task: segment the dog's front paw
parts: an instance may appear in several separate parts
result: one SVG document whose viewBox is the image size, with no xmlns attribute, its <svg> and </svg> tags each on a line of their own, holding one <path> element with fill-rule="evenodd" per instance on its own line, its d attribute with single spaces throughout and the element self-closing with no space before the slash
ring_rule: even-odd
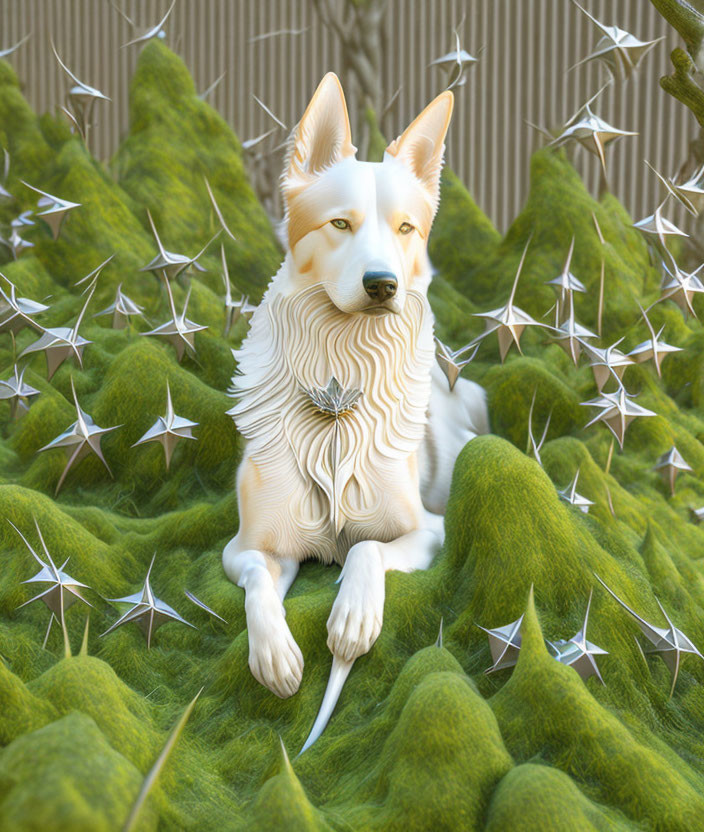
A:
<svg viewBox="0 0 704 832">
<path fill-rule="evenodd" d="M 350 550 L 343 570 L 341 586 L 327 622 L 328 636 L 327 644 L 332 653 L 346 661 L 351 661 L 368 652 L 378 637 L 382 626 L 385 591 L 384 583 L 385 577 L 381 556 L 376 543 L 359 543 Z"/>
<path fill-rule="evenodd" d="M 249 645 L 249 664 L 251 672 L 258 681 L 280 698 L 286 698 L 296 693 L 301 681 L 304 663 L 302 654 L 290 631 L 285 619 L 282 605 L 278 598 L 274 596 L 268 602 L 260 601 L 254 610 L 247 614 Z"/>
</svg>

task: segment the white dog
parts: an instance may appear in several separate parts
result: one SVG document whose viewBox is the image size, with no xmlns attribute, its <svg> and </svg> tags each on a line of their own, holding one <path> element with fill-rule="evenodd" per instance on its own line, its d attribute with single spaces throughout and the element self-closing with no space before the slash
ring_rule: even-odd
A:
<svg viewBox="0 0 704 832">
<path fill-rule="evenodd" d="M 261 683 L 282 698 L 296 693 L 301 680 L 304 659 L 286 623 L 283 600 L 303 559 L 314 558 L 343 565 L 340 588 L 327 624 L 333 667 L 324 702 L 306 747 L 323 731 L 354 660 L 372 647 L 382 627 L 386 571 L 426 569 L 443 539 L 443 514 L 455 459 L 466 441 L 489 430 L 483 389 L 461 378 L 452 391 L 434 359 L 433 319 L 426 295 L 432 274 L 426 244 L 437 207 L 445 137 L 454 105 L 452 92 L 441 93 L 386 150 L 382 163 L 356 161 L 344 96 L 338 78 L 330 72 L 322 80 L 292 136 L 283 177 L 289 252 L 252 318 L 250 330 L 240 350 L 231 392 L 239 400 L 230 412 L 247 443 L 237 477 L 240 529 L 222 552 L 227 576 L 245 590 L 250 670 Z"/>
</svg>

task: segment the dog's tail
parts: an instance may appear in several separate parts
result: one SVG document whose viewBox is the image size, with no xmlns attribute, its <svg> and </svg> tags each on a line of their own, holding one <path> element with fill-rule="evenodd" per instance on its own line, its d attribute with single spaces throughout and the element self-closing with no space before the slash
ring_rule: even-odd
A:
<svg viewBox="0 0 704 832">
<path fill-rule="evenodd" d="M 334 710 L 345 682 L 354 663 L 354 659 L 346 661 L 333 654 L 331 670 L 328 682 L 322 703 L 313 726 L 298 756 L 304 753 L 322 734 Z"/>
</svg>

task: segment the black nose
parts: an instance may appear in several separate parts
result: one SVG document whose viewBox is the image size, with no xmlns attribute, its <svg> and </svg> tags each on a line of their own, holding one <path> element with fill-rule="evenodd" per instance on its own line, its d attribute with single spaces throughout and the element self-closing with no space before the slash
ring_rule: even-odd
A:
<svg viewBox="0 0 704 832">
<path fill-rule="evenodd" d="M 363 286 L 370 298 L 380 303 L 391 299 L 396 293 L 398 282 L 394 274 L 387 271 L 367 271 L 363 277 Z"/>
</svg>

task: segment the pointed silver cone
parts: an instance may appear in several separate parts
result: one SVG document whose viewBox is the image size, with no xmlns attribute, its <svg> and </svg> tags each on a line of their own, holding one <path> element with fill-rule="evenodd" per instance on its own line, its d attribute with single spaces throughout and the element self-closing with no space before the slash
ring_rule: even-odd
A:
<svg viewBox="0 0 704 832">
<path fill-rule="evenodd" d="M 518 282 L 532 237 L 531 235 L 526 244 L 516 274 L 508 302 L 505 306 L 485 313 L 474 313 L 474 316 L 486 319 L 486 326 L 485 331 L 480 338 L 475 340 L 472 344 L 494 332 L 497 332 L 501 361 L 503 362 L 512 344 L 515 344 L 520 354 L 520 338 L 526 326 L 537 326 L 545 329 L 545 325 L 535 320 L 514 304 L 514 300 Z"/>
<path fill-rule="evenodd" d="M 635 403 L 634 398 L 628 395 L 623 387 L 613 393 L 603 393 L 600 397 L 580 404 L 587 406 L 599 408 L 601 412 L 584 426 L 587 428 L 600 421 L 604 423 L 619 443 L 622 449 L 627 428 L 634 419 L 640 417 L 651 417 L 657 414 Z"/>
<path fill-rule="evenodd" d="M 202 92 L 198 96 L 199 100 L 205 101 L 215 90 L 219 85 L 227 73 L 227 70 L 225 70 Z"/>
<path fill-rule="evenodd" d="M 646 310 L 640 307 L 642 315 L 649 331 L 650 338 L 634 347 L 628 354 L 636 363 L 642 363 L 651 359 L 655 365 L 658 376 L 661 377 L 661 364 L 664 357 L 673 352 L 681 351 L 681 348 L 670 345 L 659 339 L 664 329 L 664 324 L 656 335 L 647 314 Z"/>
<path fill-rule="evenodd" d="M 561 663 L 574 668 L 585 682 L 591 675 L 596 675 L 600 682 L 605 685 L 594 656 L 601 655 L 608 655 L 608 651 L 604 650 L 588 641 L 586 635 L 590 608 L 593 592 L 590 593 L 583 625 L 580 631 L 573 637 L 567 641 L 563 640 L 549 641 L 547 643 L 553 656 Z"/>
<path fill-rule="evenodd" d="M 601 393 L 607 382 L 611 379 L 615 380 L 618 386 L 621 386 L 623 374 L 628 366 L 634 363 L 633 359 L 618 350 L 617 345 L 624 339 L 621 339 L 604 350 L 583 342 L 582 346 L 591 366 L 598 391 Z"/>
<path fill-rule="evenodd" d="M 20 180 L 25 186 L 39 194 L 41 198 L 38 204 L 41 209 L 36 215 L 44 220 L 50 228 L 54 239 L 58 238 L 61 227 L 66 214 L 71 210 L 80 206 L 80 204 L 56 197 L 30 184 L 23 180 Z"/>
<path fill-rule="evenodd" d="M 154 424 L 132 447 L 151 442 L 159 442 L 164 448 L 166 467 L 168 471 L 174 448 L 180 439 L 196 439 L 192 434 L 192 428 L 197 426 L 198 424 L 175 414 L 172 402 L 169 384 L 167 380 L 167 400 L 165 416 L 159 417 Z"/>
<path fill-rule="evenodd" d="M 0 332 L 10 332 L 16 334 L 24 327 L 29 326 L 42 332 L 42 327 L 33 320 L 34 316 L 48 310 L 48 306 L 29 299 L 17 296 L 15 285 L 0 272 L 0 276 L 8 284 L 8 293 L 0 286 Z"/>
<path fill-rule="evenodd" d="M 204 179 L 210 200 L 219 223 L 220 223 L 222 229 L 225 233 L 233 242 L 237 242 L 237 239 L 228 226 L 224 218 L 208 180 L 205 176 Z"/>
<path fill-rule="evenodd" d="M 144 309 L 122 292 L 122 284 L 119 284 L 116 293 L 114 302 L 109 306 L 99 312 L 94 314 L 93 317 L 98 317 L 110 314 L 113 314 L 112 328 L 116 329 L 120 329 L 124 328 L 132 316 L 143 316 Z"/>
<path fill-rule="evenodd" d="M 684 182 L 678 184 L 671 178 L 663 176 L 657 169 L 646 160 L 646 164 L 664 186 L 667 195 L 671 196 L 684 207 L 690 214 L 697 216 L 704 205 L 704 166 L 699 168 Z"/>
<path fill-rule="evenodd" d="M 454 32 L 455 38 L 455 48 L 449 52 L 431 61 L 428 65 L 437 67 L 444 71 L 448 77 L 448 81 L 446 89 L 451 89 L 462 86 L 466 83 L 468 69 L 478 62 L 476 58 L 462 48 L 457 27 Z"/>
<path fill-rule="evenodd" d="M 225 317 L 224 336 L 227 337 L 232 327 L 242 316 L 248 321 L 257 307 L 248 303 L 248 296 L 243 296 L 237 301 L 233 300 L 232 293 L 232 288 L 229 277 L 229 272 L 225 255 L 224 246 L 221 246 L 221 255 L 223 270 L 223 280 L 225 288 L 225 296 L 224 300 L 225 310 Z"/>
<path fill-rule="evenodd" d="M 84 348 L 91 343 L 79 334 L 80 326 L 95 289 L 95 283 L 93 283 L 85 303 L 73 327 L 60 327 L 44 329 L 39 339 L 26 347 L 20 354 L 19 359 L 34 352 L 45 351 L 47 363 L 47 380 L 51 378 L 63 361 L 74 355 L 80 367 L 82 364 L 82 356 Z"/>
<path fill-rule="evenodd" d="M 21 237 L 17 227 L 13 225 L 11 228 L 11 232 L 8 238 L 0 237 L 0 243 L 9 249 L 14 260 L 18 259 L 22 252 L 30 248 L 34 247 L 34 243 L 28 241 Z"/>
<path fill-rule="evenodd" d="M 95 88 L 88 85 L 77 78 L 68 68 L 61 59 L 52 40 L 51 46 L 55 56 L 59 64 L 69 77 L 75 83 L 70 92 L 70 96 L 80 96 L 93 99 L 100 99 L 108 101 L 112 100 Z"/>
<path fill-rule="evenodd" d="M 12 522 L 7 520 L 20 537 L 41 568 L 39 572 L 21 583 L 46 583 L 50 586 L 38 595 L 23 603 L 18 609 L 41 599 L 54 615 L 60 620 L 62 611 L 68 609 L 74 602 L 79 601 L 89 606 L 93 606 L 81 595 L 81 589 L 90 589 L 87 585 L 76 580 L 63 571 L 68 562 L 68 558 L 62 566 L 57 568 L 47 548 L 36 518 L 34 518 L 35 527 L 45 556 L 46 561 L 39 556 L 22 533 Z"/>
<path fill-rule="evenodd" d="M 173 0 L 168 10 L 161 20 L 155 25 L 147 28 L 132 40 L 122 45 L 123 48 L 136 44 L 143 43 L 155 38 L 163 39 L 165 35 L 164 27 L 175 5 L 175 0 Z M 132 21 L 123 14 L 128 21 Z"/>
<path fill-rule="evenodd" d="M 174 253 L 165 249 L 160 239 L 150 212 L 147 211 L 149 222 L 160 253 L 138 271 L 152 271 L 164 274 L 170 280 L 175 279 L 182 272 L 190 266 L 203 270 L 197 260 L 220 234 L 219 230 L 194 257 L 190 258 L 184 255 Z"/>
<path fill-rule="evenodd" d="M 667 628 L 658 627 L 651 624 L 641 617 L 612 591 L 597 574 L 594 575 L 609 593 L 636 621 L 643 634 L 651 645 L 646 648 L 646 653 L 659 655 L 667 665 L 672 674 L 672 684 L 669 697 L 673 695 L 679 671 L 682 654 L 692 653 L 704 659 L 700 652 L 683 632 L 674 626 L 659 600 L 655 599 L 668 624 Z"/>
<path fill-rule="evenodd" d="M 584 285 L 570 270 L 574 247 L 575 239 L 573 235 L 566 259 L 562 270 L 558 276 L 546 282 L 547 285 L 551 285 L 555 287 L 561 306 L 565 305 L 568 297 L 573 292 L 585 293 L 586 289 Z"/>
<path fill-rule="evenodd" d="M 170 621 L 177 621 L 194 629 L 198 629 L 185 619 L 170 606 L 156 597 L 153 592 L 150 582 L 150 577 L 156 554 L 152 558 L 142 590 L 132 595 L 121 598 L 107 600 L 113 603 L 120 603 L 129 604 L 131 608 L 126 612 L 104 632 L 99 637 L 105 636 L 124 624 L 131 622 L 137 623 L 143 632 L 147 641 L 147 648 L 150 649 L 152 635 L 161 625 Z"/>
<path fill-rule="evenodd" d="M 0 401 L 4 400 L 10 402 L 10 414 L 13 419 L 27 411 L 29 407 L 28 399 L 39 394 L 39 391 L 24 382 L 24 374 L 26 371 L 26 367 L 20 372 L 18 367 L 15 363 L 12 376 L 5 380 L 0 380 Z"/>
<path fill-rule="evenodd" d="M 438 635 L 434 645 L 438 648 L 443 648 L 443 617 L 441 617 Z"/>
<path fill-rule="evenodd" d="M 658 461 L 653 470 L 659 471 L 665 483 L 669 488 L 672 496 L 675 492 L 675 481 L 680 471 L 686 471 L 690 472 L 693 470 L 674 445 L 671 449 L 659 457 Z"/>
<path fill-rule="evenodd" d="M 570 68 L 574 68 L 590 61 L 602 61 L 616 80 L 626 80 L 634 73 L 643 57 L 661 41 L 664 37 L 649 41 L 642 41 L 633 35 L 617 26 L 613 26 L 602 24 L 577 3 L 573 0 L 578 9 L 596 25 L 602 31 L 602 36 L 596 44 L 589 55 Z"/>
<path fill-rule="evenodd" d="M 178 362 L 182 360 L 184 354 L 187 350 L 194 357 L 196 353 L 195 344 L 195 333 L 206 329 L 209 327 L 196 324 L 187 318 L 187 310 L 191 292 L 189 287 L 184 303 L 184 307 L 181 313 L 176 312 L 172 290 L 169 280 L 164 276 L 164 281 L 166 288 L 172 315 L 171 319 L 155 329 L 148 332 L 139 333 L 144 336 L 153 336 L 162 338 L 172 344 L 176 350 Z"/>
<path fill-rule="evenodd" d="M 536 442 L 533 432 L 533 414 L 537 391 L 537 386 L 534 391 L 528 416 L 528 431 L 529 447 L 530 451 L 539 465 L 543 468 L 542 460 L 540 454 L 548 432 L 553 411 L 551 410 L 546 421 L 540 441 Z"/>
<path fill-rule="evenodd" d="M 470 363 L 475 357 L 480 344 L 474 341 L 454 351 L 442 342 L 435 336 L 436 350 L 436 359 L 448 381 L 450 391 L 453 391 L 462 369 Z M 460 356 L 466 353 L 475 343 L 474 350 L 467 358 L 460 359 Z"/>
<path fill-rule="evenodd" d="M 679 236 L 688 237 L 689 235 L 680 229 L 673 223 L 662 215 L 663 202 L 656 209 L 654 213 L 633 224 L 633 227 L 638 229 L 644 233 L 656 236 L 663 246 L 665 236 Z"/>
<path fill-rule="evenodd" d="M 58 495 L 60 489 L 71 466 L 92 452 L 96 454 L 112 478 L 112 473 L 102 453 L 101 440 L 103 435 L 117 429 L 120 425 L 104 428 L 97 426 L 91 417 L 81 409 L 77 399 L 73 378 L 71 378 L 71 387 L 77 416 L 77 420 L 61 434 L 49 443 L 38 450 L 38 453 L 44 451 L 62 447 L 66 449 L 68 460 L 56 486 L 55 495 Z"/>
<path fill-rule="evenodd" d="M 698 276 L 699 272 L 704 266 L 701 266 L 693 272 L 687 273 L 679 269 L 673 261 L 673 271 L 665 265 L 665 273 L 661 293 L 660 301 L 673 300 L 680 308 L 686 321 L 690 315 L 697 317 L 693 305 L 695 295 L 704 293 L 704 286 Z"/>
<path fill-rule="evenodd" d="M 200 600 L 192 593 L 188 590 L 184 590 L 185 596 L 193 603 L 202 609 L 210 615 L 218 619 L 226 624 L 229 623 L 225 619 Z"/>
<path fill-rule="evenodd" d="M 574 302 L 573 293 L 569 292 L 569 312 L 564 322 L 554 329 L 556 333 L 553 340 L 567 353 L 575 366 L 578 366 L 582 348 L 586 341 L 591 338 L 596 338 L 597 335 L 577 322 L 574 315 Z"/>
<path fill-rule="evenodd" d="M 573 480 L 567 488 L 563 490 L 558 490 L 559 497 L 571 505 L 576 507 L 585 514 L 589 512 L 589 508 L 595 503 L 576 491 L 580 470 L 578 468 Z"/>
<path fill-rule="evenodd" d="M 513 666 L 517 663 L 521 644 L 521 635 L 520 630 L 524 615 L 521 615 L 519 619 L 504 626 L 493 629 L 489 629 L 477 624 L 488 635 L 491 654 L 494 664 L 483 672 L 487 674 Z"/>
<path fill-rule="evenodd" d="M 0 50 L 0 59 L 7 58 L 20 48 L 31 36 L 31 32 L 30 32 L 22 38 L 12 46 Z"/>
</svg>

